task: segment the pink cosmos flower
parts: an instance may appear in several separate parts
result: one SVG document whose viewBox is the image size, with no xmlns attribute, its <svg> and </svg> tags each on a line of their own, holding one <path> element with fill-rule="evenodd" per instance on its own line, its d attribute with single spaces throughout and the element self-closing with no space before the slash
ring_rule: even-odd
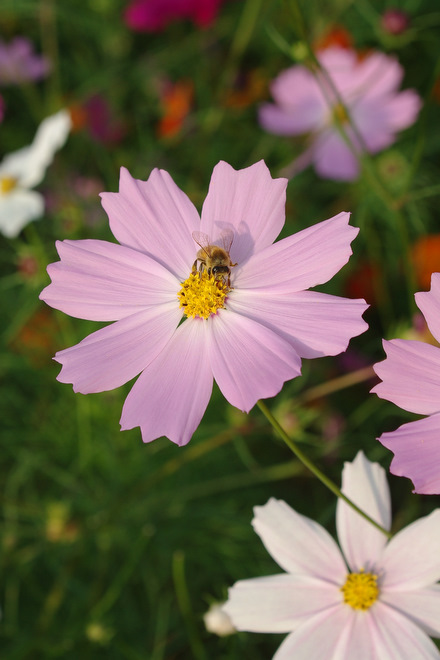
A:
<svg viewBox="0 0 440 660">
<path fill-rule="evenodd" d="M 10 43 L 6 43 L 0 39 L 0 84 L 19 84 L 30 81 L 35 81 L 45 77 L 50 72 L 50 62 L 46 57 L 34 54 L 32 45 L 30 41 L 23 37 L 16 37 Z"/>
<path fill-rule="evenodd" d="M 361 59 L 355 51 L 331 46 L 317 54 L 318 60 L 329 76 L 343 101 L 345 108 L 341 104 L 321 72 L 314 73 L 304 66 L 294 66 L 281 73 L 272 83 L 271 91 L 276 104 L 265 104 L 260 108 L 259 121 L 265 130 L 278 135 L 310 134 L 310 146 L 289 168 L 290 176 L 313 163 L 316 171 L 321 177 L 339 180 L 355 180 L 359 175 L 360 169 L 357 156 L 365 150 L 373 155 L 394 143 L 398 132 L 414 123 L 422 102 L 414 90 L 398 91 L 403 75 L 403 69 L 395 58 L 379 52 L 372 52 Z M 356 154 L 350 148 L 339 131 L 335 121 L 336 116 L 342 124 Z M 356 127 L 361 140 L 350 125 L 345 109 Z"/>
<path fill-rule="evenodd" d="M 102 193 L 102 202 L 110 221 L 110 227 L 119 244 L 96 240 L 65 241 L 56 243 L 61 261 L 47 267 L 53 282 L 39 296 L 53 307 L 78 318 L 116 322 L 94 333 L 77 345 L 57 353 L 55 359 L 63 365 L 59 381 L 73 384 L 75 391 L 85 393 L 112 390 L 140 374 L 125 402 L 121 420 L 122 430 L 140 426 L 145 443 L 163 435 L 181 446 L 188 442 L 200 422 L 210 398 L 214 378 L 230 404 L 248 413 L 258 399 L 277 395 L 285 381 L 300 375 L 301 359 L 337 354 L 345 349 L 350 338 L 365 331 L 366 325 L 361 316 L 367 306 L 363 300 L 352 300 L 304 290 L 328 280 L 346 263 L 351 253 L 350 243 L 359 230 L 348 225 L 349 214 L 345 212 L 273 244 L 284 224 L 286 179 L 273 179 L 262 161 L 238 172 L 222 161 L 215 167 L 200 219 L 196 208 L 165 171 L 154 169 L 147 182 L 134 179 L 122 167 L 119 193 Z M 230 276 L 209 274 L 207 266 L 193 273 L 202 233 L 219 246 L 225 236 L 232 236 Z"/>
<path fill-rule="evenodd" d="M 181 19 L 192 19 L 198 27 L 205 27 L 212 23 L 216 16 L 222 0 L 133 0 L 125 10 L 124 19 L 128 27 L 134 31 L 147 32 L 157 32 L 161 31 L 167 27 L 169 23 Z"/>
<path fill-rule="evenodd" d="M 328 532 L 320 525 L 290 508 L 285 502 L 271 498 L 265 506 L 255 507 L 253 525 L 269 553 L 286 573 L 240 581 L 229 590 L 229 599 L 224 608 L 238 630 L 254 632 L 289 633 L 272 660 L 373 660 L 426 660 L 440 657 L 440 653 L 428 636 L 440 637 L 440 585 L 436 584 L 440 577 L 440 508 L 397 533 L 388 543 L 385 535 L 356 513 L 339 498 L 337 506 L 336 527 L 342 552 Z M 342 491 L 383 527 L 390 530 L 391 510 L 390 495 L 383 467 L 368 461 L 360 451 L 352 463 L 346 463 L 342 475 Z"/>
<path fill-rule="evenodd" d="M 396 339 L 383 342 L 388 357 L 373 368 L 382 381 L 371 390 L 380 397 L 388 400 L 408 411 L 428 416 L 423 419 L 405 424 L 394 431 L 382 434 L 378 440 L 395 454 L 390 469 L 393 474 L 410 478 L 414 485 L 414 492 L 422 494 L 440 494 L 440 348 L 417 340 Z M 430 331 L 436 340 L 440 342 L 440 273 L 433 273 L 431 280 L 431 288 L 429 292 L 420 292 L 415 294 L 416 303 L 424 316 Z"/>
</svg>

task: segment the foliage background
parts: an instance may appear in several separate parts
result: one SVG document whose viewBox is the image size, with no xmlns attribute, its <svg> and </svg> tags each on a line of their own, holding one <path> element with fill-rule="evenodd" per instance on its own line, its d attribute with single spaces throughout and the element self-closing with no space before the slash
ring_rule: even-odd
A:
<svg viewBox="0 0 440 660">
<path fill-rule="evenodd" d="M 310 168 L 289 182 L 285 236 L 346 209 L 352 211 L 352 222 L 361 228 L 350 263 L 322 291 L 365 298 L 372 305 L 366 315 L 370 331 L 353 341 L 346 356 L 303 362 L 303 377 L 287 384 L 270 406 L 307 452 L 338 484 L 344 460 L 352 460 L 359 449 L 388 467 L 391 456 L 374 438 L 413 417 L 368 393 L 374 381 L 366 377 L 344 389 L 339 378 L 383 358 L 381 337 L 402 336 L 410 329 L 415 308 L 413 292 L 426 288 L 412 262 L 412 247 L 422 236 L 439 233 L 439 68 L 438 53 L 440 14 L 436 0 L 402 0 L 398 6 L 408 12 L 411 26 L 400 36 L 388 35 L 381 27 L 381 17 L 390 4 L 382 0 L 328 0 L 325 16 L 318 1 L 231 0 L 224 3 L 214 24 L 201 31 L 188 21 L 175 22 L 159 34 L 134 34 L 122 23 L 123 0 L 1 0 L 0 37 L 26 36 L 53 61 L 53 73 L 41 83 L 0 89 L 8 108 L 0 132 L 0 156 L 29 143 L 42 118 L 66 105 L 80 113 L 91 96 L 98 94 L 109 104 L 110 132 L 97 140 L 87 123 L 73 132 L 40 186 L 47 198 L 47 214 L 12 241 L 0 236 L 1 374 L 1 444 L 0 657 L 10 660 L 54 658 L 175 660 L 184 658 L 265 659 L 272 657 L 282 636 L 242 634 L 221 639 L 205 631 L 202 616 L 212 601 L 225 599 L 227 588 L 237 579 L 279 572 L 251 528 L 252 507 L 275 495 L 334 531 L 335 498 L 309 475 L 275 436 L 257 409 L 247 416 L 228 406 L 216 389 L 202 423 L 188 447 L 178 448 L 164 438 L 143 446 L 138 429 L 120 434 L 118 420 L 129 385 L 114 392 L 83 396 L 55 380 L 59 367 L 50 360 L 56 350 L 72 345 L 99 326 L 47 309 L 37 296 L 48 281 L 45 266 L 56 259 L 55 239 L 80 238 L 112 239 L 97 193 L 117 190 L 119 167 L 125 165 L 135 177 L 146 179 L 154 166 L 166 169 L 200 209 L 207 191 L 212 168 L 221 159 L 240 169 L 264 157 L 274 177 L 303 150 L 304 140 L 281 138 L 264 133 L 257 123 L 257 103 L 269 97 L 268 82 L 301 54 L 304 36 L 315 45 L 337 25 L 347 29 L 356 49 L 373 48 L 396 54 L 406 71 L 404 87 L 416 87 L 425 104 L 417 124 L 399 136 L 398 143 L 372 160 L 373 173 L 387 194 L 368 175 L 351 184 L 320 180 Z M 175 135 L 161 135 L 158 127 L 167 113 L 161 92 L 168 82 L 193 81 L 193 95 L 188 112 Z M 411 495 L 411 482 L 390 476 L 397 528 L 438 506 L 438 499 Z M 433 253 L 431 270 L 440 270 L 440 254 Z"/>
</svg>

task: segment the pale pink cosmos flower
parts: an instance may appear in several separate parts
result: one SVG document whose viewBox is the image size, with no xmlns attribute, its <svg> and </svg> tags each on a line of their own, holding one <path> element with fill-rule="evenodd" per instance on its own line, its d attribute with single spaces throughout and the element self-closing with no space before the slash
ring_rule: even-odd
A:
<svg viewBox="0 0 440 660">
<path fill-rule="evenodd" d="M 7 43 L 0 39 L 0 84 L 4 85 L 11 84 L 21 84 L 26 82 L 39 80 L 47 76 L 50 71 L 51 66 L 49 60 L 44 56 L 35 54 L 31 43 L 26 37 L 17 37 Z"/>
<path fill-rule="evenodd" d="M 383 380 L 371 390 L 380 397 L 388 400 L 408 411 L 428 416 L 422 419 L 404 424 L 394 431 L 383 433 L 378 440 L 395 454 L 390 469 L 393 474 L 410 478 L 414 485 L 414 492 L 422 494 L 440 494 L 440 348 L 417 340 L 394 339 L 383 343 L 387 358 L 374 366 L 375 373 Z M 436 340 L 440 342 L 440 273 L 432 273 L 430 292 L 420 292 L 415 294 L 416 303 L 424 316 L 430 331 Z"/>
<path fill-rule="evenodd" d="M 229 590 L 229 599 L 224 608 L 238 630 L 253 632 L 288 633 L 272 660 L 426 660 L 440 657 L 440 653 L 428 636 L 440 637 L 440 539 L 440 508 L 418 520 L 399 532 L 390 540 L 339 498 L 337 506 L 336 525 L 341 550 L 330 535 L 321 525 L 291 509 L 285 502 L 271 498 L 266 505 L 255 507 L 253 526 L 268 551 L 285 573 L 240 581 Z M 391 500 L 384 469 L 378 464 L 370 462 L 360 451 L 354 461 L 345 464 L 342 475 L 342 492 L 386 529 L 390 530 L 391 514 Z"/>
<path fill-rule="evenodd" d="M 305 66 L 297 65 L 284 71 L 272 82 L 271 89 L 275 104 L 266 103 L 260 108 L 259 121 L 265 130 L 278 135 L 289 135 L 310 134 L 310 146 L 287 170 L 290 176 L 313 163 L 317 174 L 322 177 L 338 180 L 354 180 L 359 176 L 360 168 L 357 155 L 364 151 L 373 154 L 385 149 L 395 142 L 397 133 L 413 124 L 417 117 L 421 104 L 418 94 L 413 90 L 398 91 L 404 72 L 397 59 L 379 52 L 371 52 L 362 58 L 353 50 L 331 47 L 318 53 L 317 58 L 333 83 L 361 138 L 353 130 L 343 107 L 322 72 L 314 73 Z M 356 153 L 348 145 L 341 134 L 335 121 L 338 116 Z"/>
<path fill-rule="evenodd" d="M 75 392 L 87 393 L 112 390 L 140 374 L 125 402 L 121 420 L 122 430 L 140 426 L 145 443 L 164 435 L 179 445 L 187 444 L 200 422 L 209 401 L 214 378 L 225 397 L 234 406 L 248 413 L 258 399 L 276 395 L 286 381 L 300 375 L 301 359 L 337 354 L 345 349 L 350 338 L 365 331 L 366 325 L 361 316 L 367 306 L 363 300 L 352 300 L 304 290 L 329 280 L 347 261 L 358 229 L 348 225 L 349 213 L 342 213 L 273 244 L 284 224 L 286 179 L 273 179 L 262 161 L 238 172 L 222 161 L 215 167 L 201 217 L 188 197 L 180 190 L 166 171 L 154 169 L 147 182 L 135 179 L 122 167 L 119 193 L 102 193 L 102 202 L 110 221 L 110 227 L 119 244 L 96 240 L 63 241 L 56 244 L 61 261 L 47 267 L 53 282 L 39 296 L 53 307 L 78 318 L 116 322 L 92 334 L 77 345 L 57 353 L 55 359 L 63 365 L 59 381 L 73 384 Z M 219 245 L 225 232 L 232 233 L 230 285 L 207 278 L 207 272 L 191 273 L 199 249 L 192 232 L 202 232 Z"/>
</svg>

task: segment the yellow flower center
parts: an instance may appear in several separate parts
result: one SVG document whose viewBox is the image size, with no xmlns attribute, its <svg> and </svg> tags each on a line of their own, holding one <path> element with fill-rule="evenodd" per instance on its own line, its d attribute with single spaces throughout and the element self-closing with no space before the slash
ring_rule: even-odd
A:
<svg viewBox="0 0 440 660">
<path fill-rule="evenodd" d="M 217 281 L 213 275 L 208 275 L 205 270 L 201 273 L 197 272 L 193 273 L 182 283 L 181 288 L 177 295 L 180 303 L 179 307 L 183 308 L 185 315 L 193 318 L 198 317 L 206 319 L 212 314 L 216 314 L 219 309 L 223 308 L 227 295 L 230 290 L 229 286 L 221 279 Z"/>
<path fill-rule="evenodd" d="M 345 583 L 341 588 L 344 598 L 344 602 L 356 610 L 368 610 L 374 603 L 377 599 L 379 594 L 379 589 L 377 585 L 377 575 L 370 572 L 366 573 L 362 569 L 359 573 L 349 573 Z"/>
<path fill-rule="evenodd" d="M 15 178 L 11 177 L 3 177 L 1 178 L 0 179 L 0 194 L 6 194 L 8 193 L 16 187 L 17 181 Z"/>
<path fill-rule="evenodd" d="M 348 122 L 349 118 L 347 112 L 345 108 L 341 103 L 337 103 L 332 109 L 333 119 L 335 123 L 338 123 L 343 124 Z"/>
</svg>

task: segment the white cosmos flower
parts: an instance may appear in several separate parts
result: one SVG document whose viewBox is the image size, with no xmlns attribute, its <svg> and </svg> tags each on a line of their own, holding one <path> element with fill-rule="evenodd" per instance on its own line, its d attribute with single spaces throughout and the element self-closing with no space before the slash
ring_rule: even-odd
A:
<svg viewBox="0 0 440 660">
<path fill-rule="evenodd" d="M 40 183 L 43 179 L 47 168 L 52 161 L 56 151 L 63 146 L 71 129 L 71 118 L 68 110 L 62 110 L 44 119 L 37 130 L 34 140 L 30 145 L 5 156 L 0 165 L 0 232 L 9 238 L 15 238 L 28 223 L 42 216 L 44 212 L 44 199 L 41 194 L 31 189 Z"/>
<path fill-rule="evenodd" d="M 282 501 L 271 499 L 265 506 L 255 507 L 253 525 L 268 551 L 286 573 L 237 582 L 229 591 L 229 599 L 224 608 L 238 630 L 256 632 L 289 633 L 272 660 L 424 660 L 439 659 L 440 653 L 430 638 L 440 636 L 440 508 L 406 527 L 388 541 L 385 535 L 361 517 L 342 500 L 338 499 L 336 523 L 340 549 L 328 532 L 316 522 L 297 513 Z M 352 463 L 346 463 L 342 474 L 342 492 L 388 531 L 391 519 L 390 495 L 383 467 L 368 461 L 361 451 Z"/>
</svg>

